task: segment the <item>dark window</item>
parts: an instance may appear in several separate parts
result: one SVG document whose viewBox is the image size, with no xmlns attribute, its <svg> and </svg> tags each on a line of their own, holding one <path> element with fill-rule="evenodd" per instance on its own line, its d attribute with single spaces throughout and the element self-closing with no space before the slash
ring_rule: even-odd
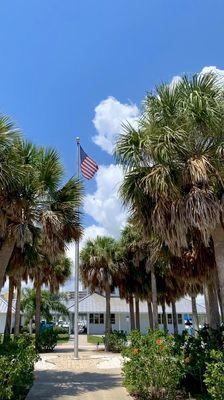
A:
<svg viewBox="0 0 224 400">
<path fill-rule="evenodd" d="M 159 325 L 162 324 L 162 315 L 160 314 L 158 314 L 158 323 Z"/>
<path fill-rule="evenodd" d="M 168 318 L 168 324 L 172 324 L 172 314 L 168 314 L 167 316 Z"/>
<path fill-rule="evenodd" d="M 178 314 L 178 324 L 182 325 L 183 323 L 183 321 L 182 314 Z"/>
<path fill-rule="evenodd" d="M 95 324 L 99 324 L 99 314 L 94 314 L 94 322 Z"/>
<path fill-rule="evenodd" d="M 115 320 L 115 314 L 111 314 L 110 319 L 111 317 L 111 324 L 115 324 L 116 323 Z"/>
<path fill-rule="evenodd" d="M 96 313 L 97 314 L 89 314 L 89 322 L 92 324 L 104 324 L 104 314 L 100 314 Z"/>
</svg>

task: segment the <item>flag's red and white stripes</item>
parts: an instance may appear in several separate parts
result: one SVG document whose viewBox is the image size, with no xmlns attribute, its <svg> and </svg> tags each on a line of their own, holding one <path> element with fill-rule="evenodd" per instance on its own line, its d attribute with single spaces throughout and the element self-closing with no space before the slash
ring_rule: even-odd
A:
<svg viewBox="0 0 224 400">
<path fill-rule="evenodd" d="M 80 145 L 80 150 L 81 166 L 81 170 L 82 174 L 86 179 L 90 179 L 94 176 L 98 169 L 98 166 L 94 160 L 87 155 L 84 151 Z"/>
</svg>

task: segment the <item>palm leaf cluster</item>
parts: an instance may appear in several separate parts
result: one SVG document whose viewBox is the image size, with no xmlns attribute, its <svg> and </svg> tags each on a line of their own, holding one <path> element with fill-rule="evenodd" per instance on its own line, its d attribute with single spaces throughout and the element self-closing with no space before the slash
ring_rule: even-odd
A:
<svg viewBox="0 0 224 400">
<path fill-rule="evenodd" d="M 32 280 L 40 298 L 42 285 L 46 284 L 51 287 L 51 291 L 58 292 L 60 284 L 63 284 L 70 274 L 71 268 L 71 261 L 65 257 L 66 245 L 74 240 L 79 239 L 82 233 L 82 229 L 79 209 L 82 201 L 83 190 L 80 180 L 75 177 L 65 181 L 63 167 L 59 155 L 55 149 L 39 147 L 23 139 L 22 135 L 8 118 L 0 115 L 0 146 L 1 150 L 0 165 L 0 291 L 3 286 L 7 276 L 21 292 L 21 280 Z M 40 307 L 36 314 L 37 332 L 40 319 Z"/>
<path fill-rule="evenodd" d="M 224 115 L 224 89 L 214 74 L 199 74 L 191 77 L 184 76 L 175 85 L 163 84 L 157 87 L 155 91 L 147 95 L 144 101 L 142 114 L 139 120 L 138 130 L 128 124 L 118 139 L 115 151 L 116 161 L 124 167 L 124 179 L 120 191 L 125 206 L 129 208 L 132 220 L 142 233 L 146 241 L 151 242 L 153 236 L 158 237 L 162 246 L 167 246 L 170 253 L 169 267 L 170 279 L 178 278 L 178 282 L 184 286 L 185 279 L 199 292 L 203 290 L 201 286 L 213 281 L 216 286 L 216 293 L 220 295 L 220 306 L 223 310 L 224 302 L 224 258 L 220 254 L 224 236 L 222 228 L 223 204 L 222 198 L 223 194 L 224 163 L 223 159 Z M 158 261 L 159 252 L 153 250 L 151 245 L 151 265 Z"/>
</svg>

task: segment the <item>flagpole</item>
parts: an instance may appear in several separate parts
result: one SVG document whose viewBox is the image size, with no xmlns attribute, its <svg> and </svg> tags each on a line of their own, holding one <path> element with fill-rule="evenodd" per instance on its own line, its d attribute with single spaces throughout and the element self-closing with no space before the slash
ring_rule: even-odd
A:
<svg viewBox="0 0 224 400">
<path fill-rule="evenodd" d="M 75 279 L 74 306 L 74 358 L 77 359 L 79 358 L 78 349 L 78 323 L 79 303 L 79 241 L 78 239 L 75 243 Z M 80 177 L 80 138 L 76 136 L 77 150 L 77 174 L 78 180 Z"/>
</svg>

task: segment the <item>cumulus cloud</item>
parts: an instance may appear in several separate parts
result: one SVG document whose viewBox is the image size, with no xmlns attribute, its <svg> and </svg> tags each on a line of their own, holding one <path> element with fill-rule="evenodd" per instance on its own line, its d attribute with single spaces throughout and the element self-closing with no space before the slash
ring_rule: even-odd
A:
<svg viewBox="0 0 224 400">
<path fill-rule="evenodd" d="M 217 76 L 218 82 L 219 84 L 223 85 L 224 83 L 224 70 L 220 69 L 215 66 L 204 66 L 200 72 L 199 70 L 199 75 L 204 75 L 210 73 L 212 73 Z M 170 83 L 170 87 L 172 88 L 180 82 L 182 78 L 178 75 L 173 77 Z"/>
<path fill-rule="evenodd" d="M 97 131 L 97 133 L 93 138 L 94 143 L 101 147 L 105 151 L 110 154 L 112 154 L 117 135 L 122 132 L 122 123 L 130 122 L 129 123 L 134 126 L 137 126 L 137 120 L 139 115 L 139 111 L 138 107 L 134 104 L 124 104 L 120 102 L 114 97 L 108 97 L 107 99 L 103 100 L 96 106 L 95 111 L 95 116 L 93 120 L 94 125 Z"/>
<path fill-rule="evenodd" d="M 97 186 L 96 191 L 92 194 L 87 194 L 84 201 L 84 211 L 92 217 L 100 226 L 104 228 L 109 235 L 116 237 L 118 237 L 120 230 L 124 227 L 127 217 L 127 213 L 122 207 L 121 202 L 119 198 L 118 191 L 123 178 L 123 173 L 121 167 L 117 165 L 111 164 L 107 166 L 100 166 L 96 178 L 96 182 Z"/>
</svg>

